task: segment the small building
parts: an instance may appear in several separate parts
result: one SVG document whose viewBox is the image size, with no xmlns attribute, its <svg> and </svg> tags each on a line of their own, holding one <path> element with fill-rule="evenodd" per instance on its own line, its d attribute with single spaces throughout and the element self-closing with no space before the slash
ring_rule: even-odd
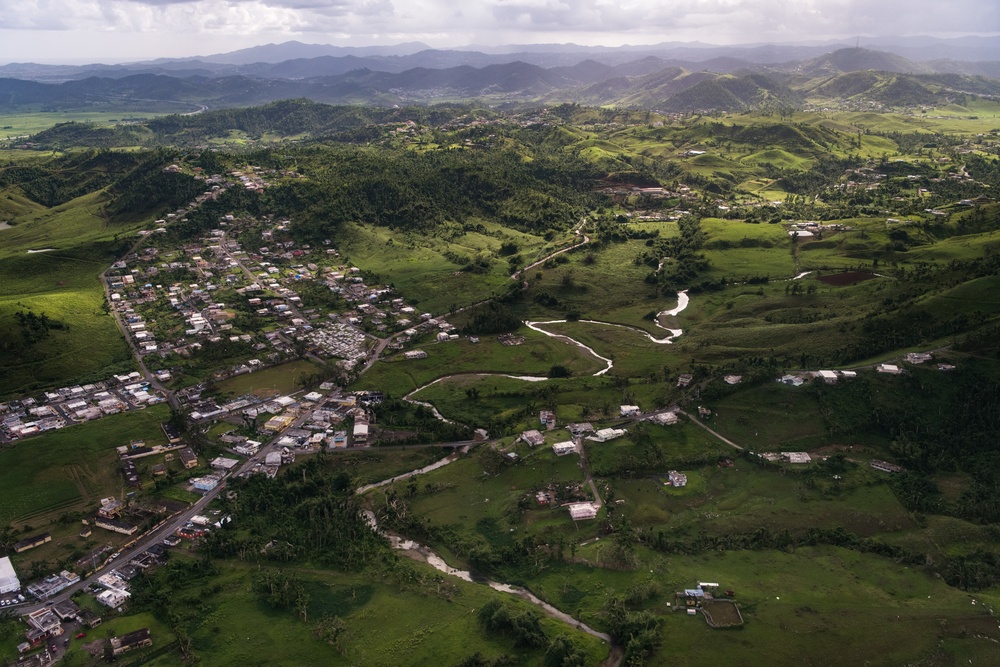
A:
<svg viewBox="0 0 1000 667">
<path fill-rule="evenodd" d="M 820 378 L 827 384 L 837 384 L 839 377 L 837 372 L 830 370 L 821 370 L 816 373 L 816 377 Z"/>
<path fill-rule="evenodd" d="M 685 373 L 679 375 L 677 383 L 677 387 L 688 387 L 693 380 L 693 375 Z"/>
<path fill-rule="evenodd" d="M 902 473 L 906 471 L 904 467 L 881 460 L 873 459 L 870 462 L 870 467 L 881 472 L 896 474 Z"/>
<path fill-rule="evenodd" d="M 98 627 L 102 622 L 102 617 L 96 614 L 92 611 L 88 609 L 81 609 L 77 616 L 77 620 L 84 626 L 90 629 Z"/>
<path fill-rule="evenodd" d="M 185 469 L 192 469 L 198 467 L 198 461 L 197 457 L 191 448 L 187 447 L 182 449 L 178 452 L 178 456 Z"/>
<path fill-rule="evenodd" d="M 55 657 L 47 650 L 28 656 L 23 656 L 17 659 L 16 663 L 12 663 L 17 667 L 48 667 L 55 663 Z M 22 652 L 29 651 L 31 647 L 29 643 Z M 22 648 L 19 646 L 19 650 Z"/>
<path fill-rule="evenodd" d="M 101 506 L 98 510 L 98 516 L 109 519 L 117 518 L 120 515 L 124 508 L 124 503 L 115 499 L 114 497 L 109 497 L 101 499 Z"/>
<path fill-rule="evenodd" d="M 167 439 L 170 444 L 178 444 L 181 440 L 181 434 L 178 428 L 169 422 L 161 424 L 161 427 Z"/>
<path fill-rule="evenodd" d="M 596 518 L 599 508 L 595 503 L 573 503 L 566 506 L 573 521 L 582 520 L 587 520 Z"/>
<path fill-rule="evenodd" d="M 730 385 L 736 385 L 741 383 L 743 378 L 742 375 L 737 375 L 732 374 L 724 376 L 723 380 Z"/>
<path fill-rule="evenodd" d="M 806 464 L 811 462 L 811 456 L 805 452 L 781 452 L 781 460 L 794 464 Z"/>
<path fill-rule="evenodd" d="M 567 428 L 574 437 L 578 437 L 586 433 L 591 433 L 595 430 L 591 423 L 584 422 L 582 423 L 572 423 L 567 426 Z"/>
<path fill-rule="evenodd" d="M 51 536 L 48 532 L 21 540 L 13 544 L 12 548 L 15 553 L 19 553 L 34 548 L 51 541 Z"/>
<path fill-rule="evenodd" d="M 593 435 L 587 437 L 586 439 L 596 442 L 605 442 L 625 436 L 628 432 L 624 429 L 606 428 L 597 430 Z"/>
<path fill-rule="evenodd" d="M 552 449 L 557 456 L 561 456 L 576 452 L 576 444 L 572 441 L 565 441 L 552 444 Z"/>
<path fill-rule="evenodd" d="M 240 463 L 237 459 L 222 457 L 218 457 L 211 461 L 210 466 L 214 469 L 230 471 Z"/>
<path fill-rule="evenodd" d="M 99 517 L 94 520 L 94 525 L 101 528 L 122 534 L 131 535 L 138 531 L 139 527 L 138 525 L 130 522 Z"/>
<path fill-rule="evenodd" d="M 531 447 L 542 445 L 545 443 L 544 435 L 537 430 L 529 430 L 521 433 L 520 439 Z"/>
<path fill-rule="evenodd" d="M 64 622 L 68 620 L 75 620 L 80 611 L 80 607 L 71 599 L 67 599 L 56 604 L 52 608 L 53 612 Z"/>
<path fill-rule="evenodd" d="M 539 414 L 540 423 L 548 429 L 554 428 L 556 424 L 556 415 L 551 411 L 545 410 L 541 410 Z"/>
<path fill-rule="evenodd" d="M 369 436 L 369 424 L 361 421 L 356 421 L 353 427 L 352 438 L 352 443 L 355 445 L 359 445 L 366 444 Z"/>
<path fill-rule="evenodd" d="M 112 650 L 114 656 L 119 656 L 130 651 L 152 646 L 152 641 L 149 628 L 144 628 L 129 633 L 120 637 L 115 637 L 110 639 Z"/>
<path fill-rule="evenodd" d="M 23 617 L 27 624 L 32 628 L 50 637 L 60 636 L 64 631 L 60 620 L 50 608 L 46 607 L 41 608 L 29 613 Z"/>
<path fill-rule="evenodd" d="M 196 491 L 207 492 L 216 488 L 220 481 L 218 477 L 214 476 L 207 476 L 203 477 L 199 477 L 191 480 L 192 486 Z"/>
<path fill-rule="evenodd" d="M 933 355 L 929 353 L 910 352 L 905 355 L 905 361 L 912 364 L 921 364 L 933 359 Z"/>
<path fill-rule="evenodd" d="M 876 371 L 880 373 L 897 375 L 903 372 L 898 366 L 890 364 L 885 363 L 881 363 L 876 366 Z"/>
<path fill-rule="evenodd" d="M 671 486 L 678 487 L 682 487 L 686 486 L 687 482 L 687 478 L 686 474 L 681 473 L 675 470 L 668 471 L 668 479 Z"/>
<path fill-rule="evenodd" d="M 422 350 L 412 350 L 404 353 L 404 358 L 408 360 L 414 360 L 427 358 L 428 354 Z"/>
<path fill-rule="evenodd" d="M 639 406 L 633 405 L 620 405 L 620 416 L 625 417 L 629 417 L 639 415 L 641 412 Z"/>
<path fill-rule="evenodd" d="M 97 594 L 95 598 L 100 604 L 114 609 L 123 605 L 131 595 L 127 591 L 116 589 L 107 589 Z"/>
<path fill-rule="evenodd" d="M 668 411 L 656 414 L 649 418 L 649 420 L 659 425 L 672 425 L 677 424 L 679 420 L 677 414 L 672 411 Z"/>
</svg>

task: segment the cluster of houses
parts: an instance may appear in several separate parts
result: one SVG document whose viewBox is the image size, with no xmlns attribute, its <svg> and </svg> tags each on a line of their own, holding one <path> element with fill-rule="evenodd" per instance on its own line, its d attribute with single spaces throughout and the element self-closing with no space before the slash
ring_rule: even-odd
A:
<svg viewBox="0 0 1000 667">
<path fill-rule="evenodd" d="M 9 441 L 130 410 L 136 409 L 165 401 L 164 397 L 153 389 L 137 371 L 130 374 L 117 375 L 100 382 L 73 386 L 45 392 L 37 397 L 28 397 L 0 404 L 0 441 Z"/>
<path fill-rule="evenodd" d="M 251 372 L 296 355 L 295 342 L 305 345 L 308 352 L 324 358 L 337 358 L 347 370 L 366 357 L 374 342 L 364 329 L 395 334 L 388 348 L 397 350 L 421 330 L 437 327 L 446 332 L 454 327 L 425 313 L 420 315 L 387 287 L 366 285 L 359 268 L 338 264 L 339 253 L 326 241 L 318 248 L 288 240 L 289 220 L 240 220 L 226 214 L 200 241 L 187 244 L 163 257 L 159 249 L 153 247 L 115 263 L 107 275 L 110 304 L 122 319 L 140 354 L 158 356 L 168 363 L 174 356 L 188 357 L 210 344 L 238 343 L 268 361 L 253 358 L 216 373 L 214 380 Z M 329 308 L 304 308 L 298 290 L 303 285 L 320 285 L 341 297 L 350 306 L 343 312 L 327 312 Z M 228 232 L 243 229 L 245 225 L 260 226 L 265 245 L 249 253 Z M 240 331 L 240 317 L 256 319 L 256 332 Z M 169 370 L 164 370 L 162 381 L 170 380 Z M 163 310 L 164 299 L 170 304 L 172 311 Z"/>
<path fill-rule="evenodd" d="M 776 381 L 791 386 L 800 386 L 810 379 L 815 379 L 828 384 L 835 384 L 841 380 L 849 380 L 857 377 L 857 371 L 849 370 L 820 370 L 807 372 L 789 373 L 782 376 Z M 918 365 L 931 361 L 933 357 L 932 353 L 912 352 L 904 355 L 904 361 L 909 364 Z M 897 364 L 885 363 L 880 363 L 875 366 L 875 371 L 880 374 L 899 375 L 906 372 L 905 368 Z M 955 365 L 944 363 L 938 363 L 935 368 L 942 371 L 951 371 L 955 369 Z"/>
</svg>

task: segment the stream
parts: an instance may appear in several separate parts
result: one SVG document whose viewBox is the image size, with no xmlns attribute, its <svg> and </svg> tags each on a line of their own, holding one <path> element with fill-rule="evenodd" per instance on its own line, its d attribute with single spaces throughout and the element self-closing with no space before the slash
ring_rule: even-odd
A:
<svg viewBox="0 0 1000 667">
<path fill-rule="evenodd" d="M 457 423 L 444 417 L 440 413 L 432 404 L 411 398 L 416 394 L 430 386 L 447 379 L 458 377 L 505 377 L 518 380 L 530 382 L 540 382 L 545 381 L 549 378 L 541 376 L 519 376 L 503 373 L 493 373 L 483 372 L 481 373 L 460 373 L 443 376 L 432 381 L 413 390 L 404 396 L 402 400 L 409 403 L 422 406 L 432 411 L 433 415 L 440 421 L 450 424 L 455 424 Z"/>
<path fill-rule="evenodd" d="M 663 326 L 659 321 L 660 317 L 676 316 L 687 308 L 690 300 L 686 290 L 678 292 L 678 302 L 675 308 L 658 312 L 654 321 L 656 326 L 670 333 L 667 337 L 657 338 L 645 330 L 629 325 L 596 320 L 578 320 L 578 322 L 618 327 L 635 331 L 645 336 L 652 342 L 656 344 L 671 344 L 683 333 L 683 329 L 673 329 Z M 613 361 L 598 354 L 593 349 L 566 335 L 553 333 L 540 328 L 540 325 L 566 323 L 568 320 L 550 320 L 552 321 L 525 322 L 526 326 L 545 335 L 567 341 L 580 347 L 607 364 L 605 368 L 593 374 L 595 376 L 603 375 L 613 368 Z"/>
<path fill-rule="evenodd" d="M 596 320 L 578 320 L 579 322 L 624 328 L 640 333 L 656 344 L 671 344 L 683 333 L 683 329 L 672 329 L 664 326 L 658 321 L 662 317 L 674 317 L 686 309 L 690 301 L 686 290 L 678 292 L 678 303 L 674 308 L 658 312 L 654 321 L 656 326 L 670 333 L 667 337 L 657 338 L 645 330 L 633 326 Z M 440 377 L 411 391 L 403 397 L 404 401 L 427 408 L 440 421 L 450 424 L 456 424 L 453 420 L 446 418 L 430 403 L 412 398 L 419 392 L 432 385 L 447 379 L 464 376 L 471 377 L 480 377 L 499 376 L 529 382 L 542 382 L 549 379 L 543 376 L 517 375 L 502 373 L 459 373 Z M 525 326 L 546 336 L 559 339 L 583 349 L 597 359 L 605 363 L 604 368 L 592 374 L 594 377 L 604 375 L 613 368 L 613 361 L 600 355 L 590 347 L 567 335 L 554 333 L 541 328 L 543 325 L 567 323 L 567 319 L 544 321 L 526 321 Z"/>
<path fill-rule="evenodd" d="M 443 558 L 426 546 L 399 536 L 381 531 L 378 526 L 377 520 L 373 512 L 367 509 L 364 513 L 367 522 L 372 529 L 386 537 L 394 549 L 402 551 L 408 557 L 421 562 L 425 562 L 442 573 L 459 578 L 470 583 L 484 584 L 497 591 L 517 596 L 540 608 L 545 614 L 590 635 L 612 644 L 612 638 L 607 634 L 596 630 L 542 600 L 529 591 L 521 587 L 493 581 L 487 578 L 468 571 L 450 567 Z"/>
</svg>

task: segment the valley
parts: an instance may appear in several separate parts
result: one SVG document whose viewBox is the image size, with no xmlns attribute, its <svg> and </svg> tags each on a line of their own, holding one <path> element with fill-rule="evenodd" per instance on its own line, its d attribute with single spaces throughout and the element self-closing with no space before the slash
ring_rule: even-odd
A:
<svg viewBox="0 0 1000 667">
<path fill-rule="evenodd" d="M 137 646 L 122 664 L 534 665 L 785 664 L 958 665 L 996 662 L 1000 595 L 996 443 L 1000 412 L 1000 202 L 1000 128 L 987 77 L 961 101 L 931 73 L 836 73 L 852 53 L 810 63 L 811 88 L 800 68 L 785 104 L 707 104 L 747 90 L 736 74 L 714 75 L 648 108 L 522 99 L 507 109 L 472 100 L 429 106 L 333 106 L 303 99 L 153 118 L 87 123 L 23 118 L 0 152 L 0 370 L 2 545 L 26 595 L 4 592 L 0 655 L 57 653 L 61 665 L 97 665 L 115 638 L 145 628 L 153 645 Z"/>
</svg>

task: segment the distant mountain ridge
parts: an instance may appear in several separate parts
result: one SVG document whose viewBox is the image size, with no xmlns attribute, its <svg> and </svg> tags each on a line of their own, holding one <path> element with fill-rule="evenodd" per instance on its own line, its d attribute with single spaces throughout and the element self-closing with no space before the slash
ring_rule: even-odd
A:
<svg viewBox="0 0 1000 667">
<path fill-rule="evenodd" d="M 391 105 L 425 104 L 437 101 L 482 100 L 493 104 L 574 102 L 679 111 L 740 111 L 764 108 L 794 108 L 809 99 L 870 99 L 889 106 L 932 104 L 966 93 L 1000 98 L 1000 80 L 977 73 L 1000 70 L 1000 63 L 948 64 L 950 71 L 938 73 L 929 63 L 917 63 L 894 54 L 850 46 L 804 60 L 762 65 L 723 55 L 707 61 L 670 60 L 649 55 L 613 65 L 594 59 L 547 67 L 519 58 L 494 64 L 486 53 L 473 58 L 486 64 L 421 65 L 400 69 L 409 62 L 449 63 L 454 55 L 443 51 L 423 51 L 407 56 L 322 56 L 236 66 L 194 60 L 150 65 L 142 71 L 122 66 L 100 67 L 84 72 L 58 71 L 64 78 L 57 83 L 14 77 L 0 79 L 0 110 L 17 110 L 36 106 L 49 109 L 114 108 L 116 104 L 145 101 L 218 108 L 261 104 L 279 99 L 304 98 L 335 104 Z M 20 72 L 26 65 L 8 66 Z"/>
</svg>

